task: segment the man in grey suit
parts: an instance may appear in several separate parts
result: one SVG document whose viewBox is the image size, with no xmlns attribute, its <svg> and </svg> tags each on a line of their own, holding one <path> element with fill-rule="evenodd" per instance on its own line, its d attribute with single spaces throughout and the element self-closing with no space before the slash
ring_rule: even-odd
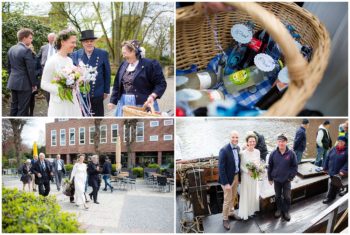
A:
<svg viewBox="0 0 350 235">
<path fill-rule="evenodd" d="M 46 62 L 49 58 L 57 52 L 56 48 L 55 47 L 55 43 L 56 37 L 55 33 L 49 33 L 48 36 L 48 42 L 47 44 L 42 46 L 39 51 L 38 56 L 40 59 L 40 63 L 43 71 Z M 48 92 L 44 91 L 45 96 L 48 104 L 49 104 L 50 96 L 50 95 Z"/>
<path fill-rule="evenodd" d="M 64 164 L 64 161 L 60 159 L 60 155 L 58 154 L 53 162 L 53 168 L 57 190 L 60 191 L 62 180 L 62 179 L 66 172 Z"/>
<path fill-rule="evenodd" d="M 7 89 L 11 89 L 11 107 L 10 116 L 29 116 L 29 105 L 32 93 L 37 90 L 37 83 L 35 75 L 36 63 L 35 59 L 33 58 L 32 51 L 29 47 L 32 42 L 34 33 L 31 29 L 23 28 L 17 32 L 18 43 L 10 48 L 8 52 L 8 67 L 9 79 L 7 85 Z"/>
</svg>

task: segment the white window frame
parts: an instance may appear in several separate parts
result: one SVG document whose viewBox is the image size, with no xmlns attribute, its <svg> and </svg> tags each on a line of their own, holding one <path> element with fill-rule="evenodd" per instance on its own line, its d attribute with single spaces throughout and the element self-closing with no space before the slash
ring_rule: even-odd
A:
<svg viewBox="0 0 350 235">
<path fill-rule="evenodd" d="M 66 146 L 66 129 L 60 129 L 60 146 Z M 63 133 L 64 135 L 64 141 L 61 140 L 63 140 L 62 135 Z"/>
<path fill-rule="evenodd" d="M 93 129 L 94 130 L 93 133 L 97 132 L 96 131 L 95 126 L 89 126 L 89 144 L 94 144 L 94 137 L 93 135 L 91 139 L 91 130 Z"/>
<path fill-rule="evenodd" d="M 111 124 L 111 143 L 117 143 L 117 138 L 119 135 L 119 124 Z M 117 130 L 117 136 L 115 137 L 113 137 L 113 130 Z"/>
<path fill-rule="evenodd" d="M 86 141 L 86 136 L 85 127 L 79 127 L 79 145 L 85 145 Z M 81 132 L 82 129 L 83 131 L 84 136 L 83 143 L 81 143 L 81 139 L 82 140 L 80 136 Z"/>
<path fill-rule="evenodd" d="M 68 121 L 68 118 L 58 118 L 58 120 L 59 122 Z"/>
<path fill-rule="evenodd" d="M 150 127 L 155 127 L 159 126 L 159 121 L 150 121 Z"/>
<path fill-rule="evenodd" d="M 108 136 L 107 132 L 108 130 L 107 125 L 101 125 L 100 128 L 100 143 L 103 144 L 107 143 L 107 134 Z M 102 129 L 105 128 L 105 138 L 104 139 L 106 140 L 102 141 L 103 140 L 102 137 Z"/>
<path fill-rule="evenodd" d="M 144 122 L 137 122 L 136 125 L 136 129 L 135 134 L 136 142 L 144 142 L 144 137 L 145 131 Z M 137 134 L 138 132 L 138 128 L 142 128 L 142 136 L 138 136 Z M 138 124 L 143 124 L 140 126 L 138 126 Z"/>
<path fill-rule="evenodd" d="M 151 135 L 149 141 L 154 142 L 160 141 L 159 140 L 159 139 L 158 135 Z"/>
<path fill-rule="evenodd" d="M 55 130 L 51 130 L 51 146 L 57 146 L 57 131 Z M 55 144 L 53 144 L 53 136 L 55 136 Z"/>
<path fill-rule="evenodd" d="M 172 141 L 173 139 L 173 135 L 171 134 L 164 134 L 163 139 L 165 141 Z"/>
<path fill-rule="evenodd" d="M 174 125 L 174 120 L 172 119 L 166 119 L 168 120 L 164 120 L 164 126 L 170 126 Z"/>
<path fill-rule="evenodd" d="M 75 145 L 75 136 L 76 138 L 75 128 L 69 128 L 69 145 Z M 71 133 L 75 133 L 74 134 L 73 142 L 71 142 Z M 72 131 L 73 130 L 75 131 Z"/>
<path fill-rule="evenodd" d="M 123 125 L 123 142 L 126 142 L 126 125 Z"/>
</svg>

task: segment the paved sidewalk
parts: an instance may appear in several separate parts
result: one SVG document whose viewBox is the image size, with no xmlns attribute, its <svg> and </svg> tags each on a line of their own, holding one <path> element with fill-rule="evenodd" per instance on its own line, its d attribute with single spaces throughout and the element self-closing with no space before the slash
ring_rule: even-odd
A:
<svg viewBox="0 0 350 235">
<path fill-rule="evenodd" d="M 87 204 L 90 208 L 87 210 L 76 207 L 75 204 L 70 203 L 68 197 L 57 191 L 55 184 L 51 184 L 51 190 L 50 195 L 56 195 L 58 203 L 64 211 L 76 213 L 82 229 L 89 233 L 128 233 L 132 232 L 143 233 L 174 233 L 174 191 L 166 193 L 155 191 L 141 179 L 137 179 L 136 189 L 122 190 L 118 189 L 113 192 L 100 190 L 98 196 L 98 200 L 101 204 L 95 204 L 91 201 Z M 22 183 L 17 176 L 2 176 L 2 182 L 5 187 L 22 189 Z M 88 193 L 92 190 L 89 186 Z M 104 182 L 102 182 L 102 189 L 104 186 Z"/>
</svg>

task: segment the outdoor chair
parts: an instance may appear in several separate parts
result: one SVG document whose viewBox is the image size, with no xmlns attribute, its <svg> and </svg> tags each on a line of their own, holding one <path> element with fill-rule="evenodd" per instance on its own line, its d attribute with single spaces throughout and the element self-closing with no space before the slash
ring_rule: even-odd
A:
<svg viewBox="0 0 350 235">
<path fill-rule="evenodd" d="M 165 192 L 165 189 L 167 185 L 167 178 L 164 176 L 158 176 L 157 179 L 157 184 L 159 191 L 161 191 Z"/>
<path fill-rule="evenodd" d="M 136 189 L 136 179 L 137 177 L 133 175 L 132 175 L 127 178 L 128 182 L 128 184 L 130 187 L 131 190 L 134 185 L 135 191 Z"/>
</svg>

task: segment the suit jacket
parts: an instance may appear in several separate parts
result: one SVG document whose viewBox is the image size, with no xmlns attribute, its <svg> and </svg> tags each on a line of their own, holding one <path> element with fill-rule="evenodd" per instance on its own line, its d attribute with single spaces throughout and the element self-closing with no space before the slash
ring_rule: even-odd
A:
<svg viewBox="0 0 350 235">
<path fill-rule="evenodd" d="M 91 86 L 90 95 L 92 97 L 100 97 L 104 95 L 104 93 L 109 94 L 110 92 L 110 85 L 111 73 L 108 53 L 101 49 L 95 48 L 90 58 L 88 58 L 84 50 L 85 49 L 81 49 L 72 53 L 71 55 L 74 65 L 78 66 L 80 60 L 85 64 L 87 64 L 93 67 L 97 67 L 97 71 L 98 73 L 95 82 L 91 82 L 90 85 Z"/>
<path fill-rule="evenodd" d="M 40 63 L 42 68 L 44 68 L 46 62 L 48 58 L 49 48 L 49 43 L 41 47 L 39 53 L 38 52 L 38 56 L 40 59 Z M 57 51 L 54 47 L 54 53 L 58 52 Z"/>
<path fill-rule="evenodd" d="M 10 48 L 8 52 L 8 67 L 9 79 L 7 84 L 7 88 L 11 90 L 22 91 L 28 91 L 33 89 L 31 88 L 37 84 L 36 77 L 36 62 L 34 58 L 31 50 L 22 43 L 18 43 Z"/>
<path fill-rule="evenodd" d="M 44 160 L 45 164 L 45 171 L 43 168 L 40 160 L 39 160 L 35 162 L 33 168 L 32 166 L 32 171 L 35 175 L 35 184 L 39 184 L 50 181 L 52 178 L 51 174 L 52 172 L 52 168 L 50 163 L 48 160 Z M 42 176 L 41 178 L 37 177 L 37 176 L 39 172 Z"/>
<path fill-rule="evenodd" d="M 95 163 L 91 162 L 88 165 L 87 169 L 88 177 L 88 182 L 89 186 L 96 187 L 98 187 L 100 183 L 99 174 L 100 173 L 97 169 L 98 164 L 93 164 Z"/>
<path fill-rule="evenodd" d="M 58 172 L 58 162 L 56 158 L 53 162 L 53 163 L 52 167 L 54 172 Z M 66 171 L 65 167 L 64 165 L 64 161 L 62 159 L 58 160 L 62 163 L 62 171 L 65 175 Z"/>
<path fill-rule="evenodd" d="M 141 58 L 136 68 L 133 83 L 134 93 L 136 97 L 136 105 L 143 105 L 146 100 L 151 93 L 155 93 L 159 96 L 156 98 L 161 98 L 167 86 L 161 67 L 158 61 L 145 58 Z M 128 62 L 124 61 L 120 66 L 116 75 L 114 82 L 113 89 L 111 97 L 110 102 L 116 105 L 124 91 L 122 82 L 122 78 L 129 64 Z"/>
<path fill-rule="evenodd" d="M 223 185 L 229 184 L 232 185 L 234 178 L 236 168 L 236 164 L 234 158 L 233 152 L 230 144 L 226 144 L 223 148 L 222 147 L 219 153 L 219 183 Z M 240 149 L 237 145 L 238 158 L 239 162 L 238 165 L 238 169 L 240 169 L 240 159 L 239 156 Z M 240 174 L 240 170 L 239 170 L 238 174 Z"/>
</svg>

